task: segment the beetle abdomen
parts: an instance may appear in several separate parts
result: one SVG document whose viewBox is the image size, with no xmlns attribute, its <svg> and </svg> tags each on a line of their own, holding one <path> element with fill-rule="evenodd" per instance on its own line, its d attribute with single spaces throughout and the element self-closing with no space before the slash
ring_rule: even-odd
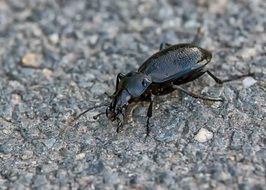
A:
<svg viewBox="0 0 266 190">
<path fill-rule="evenodd" d="M 205 66 L 209 62 L 211 58 L 211 53 L 203 49 L 191 44 L 177 44 L 179 45 L 174 45 L 160 51 L 156 53 L 143 63 L 143 65 L 139 68 L 139 72 L 145 73 L 147 75 L 151 76 L 153 83 L 160 83 L 177 79 L 179 76 L 183 76 L 188 73 L 192 72 L 193 70 L 198 69 Z"/>
</svg>

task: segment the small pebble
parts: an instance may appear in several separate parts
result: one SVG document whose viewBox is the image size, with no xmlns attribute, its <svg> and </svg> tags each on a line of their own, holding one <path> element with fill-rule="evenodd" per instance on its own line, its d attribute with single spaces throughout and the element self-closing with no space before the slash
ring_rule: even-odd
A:
<svg viewBox="0 0 266 190">
<path fill-rule="evenodd" d="M 86 154 L 85 153 L 81 153 L 76 155 L 76 160 L 81 160 L 85 158 Z"/>
<path fill-rule="evenodd" d="M 257 55 L 257 51 L 256 48 L 243 48 L 241 52 L 240 50 L 240 56 L 245 60 L 249 59 Z"/>
<path fill-rule="evenodd" d="M 89 41 L 91 45 L 95 45 L 97 43 L 99 36 L 97 35 L 93 35 L 89 37 Z"/>
<path fill-rule="evenodd" d="M 21 157 L 22 160 L 26 160 L 30 159 L 33 155 L 33 152 L 29 150 L 26 150 L 22 156 Z"/>
<path fill-rule="evenodd" d="M 43 142 L 46 146 L 46 147 L 50 149 L 51 148 L 52 148 L 56 141 L 56 139 L 55 138 L 51 138 L 51 139 L 44 140 Z"/>
<path fill-rule="evenodd" d="M 210 2 L 209 3 L 209 8 L 212 13 L 223 13 L 226 9 L 227 4 L 228 6 L 228 0 L 215 0 Z"/>
<path fill-rule="evenodd" d="M 207 142 L 208 140 L 212 139 L 213 135 L 213 133 L 204 128 L 201 128 L 195 136 L 194 138 L 196 138 L 194 139 L 201 143 Z"/>
<path fill-rule="evenodd" d="M 244 87 L 247 88 L 248 88 L 253 85 L 257 82 L 254 78 L 250 77 L 246 77 L 242 82 Z"/>
<path fill-rule="evenodd" d="M 20 104 L 21 102 L 22 97 L 18 94 L 12 94 L 11 97 L 11 102 L 14 104 Z"/>
<path fill-rule="evenodd" d="M 26 67 L 30 67 L 37 68 L 40 66 L 39 57 L 37 54 L 33 53 L 28 53 L 24 55 L 21 60 L 21 65 Z"/>
<path fill-rule="evenodd" d="M 52 78 L 53 72 L 52 70 L 45 68 L 42 70 L 44 77 L 45 75 L 45 78 L 49 80 L 50 79 Z"/>
<path fill-rule="evenodd" d="M 52 34 L 49 36 L 49 41 L 53 44 L 57 44 L 59 41 L 59 35 L 56 33 Z"/>
</svg>

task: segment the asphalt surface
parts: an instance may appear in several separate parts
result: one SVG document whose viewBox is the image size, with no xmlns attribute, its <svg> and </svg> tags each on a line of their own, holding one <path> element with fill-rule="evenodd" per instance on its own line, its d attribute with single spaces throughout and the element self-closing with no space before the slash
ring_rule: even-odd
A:
<svg viewBox="0 0 266 190">
<path fill-rule="evenodd" d="M 134 0 L 130 1 L 114 0 L 105 1 L 83 0 L 72 1 L 68 0 L 1 0 L 0 5 L 0 189 L 218 189 L 245 189 L 260 190 L 266 188 L 266 81 L 266 0 L 251 0 L 231 1 L 227 0 L 213 1 L 202 0 L 194 1 Z M 201 46 L 213 52 L 213 58 L 208 67 L 211 71 L 221 78 L 253 72 L 256 76 L 219 85 L 207 75 L 183 86 L 187 90 L 204 95 L 225 98 L 224 103 L 199 100 L 178 91 L 155 99 L 154 112 L 151 121 L 152 125 L 150 137 L 145 140 L 147 102 L 130 105 L 125 125 L 120 133 L 116 133 L 116 123 L 109 122 L 105 115 L 94 121 L 93 116 L 104 111 L 105 107 L 92 110 L 74 122 L 70 121 L 88 107 L 105 103 L 110 101 L 104 92 L 113 93 L 116 75 L 120 72 L 125 73 L 135 70 L 151 55 L 158 50 L 161 42 L 176 43 L 191 42 L 199 26 L 204 31 L 201 41 Z"/>
</svg>

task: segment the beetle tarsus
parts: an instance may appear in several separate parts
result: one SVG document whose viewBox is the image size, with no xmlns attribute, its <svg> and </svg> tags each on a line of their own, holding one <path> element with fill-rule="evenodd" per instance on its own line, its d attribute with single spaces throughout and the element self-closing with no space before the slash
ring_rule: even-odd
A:
<svg viewBox="0 0 266 190">
<path fill-rule="evenodd" d="M 241 79 L 242 78 L 250 76 L 254 76 L 255 75 L 254 73 L 250 73 L 243 75 L 237 75 L 230 77 L 232 78 L 221 80 L 223 79 L 220 79 L 213 74 L 209 71 L 207 71 L 207 74 L 209 74 L 209 76 L 215 80 L 218 84 L 222 84 L 228 82 Z"/>
<path fill-rule="evenodd" d="M 119 133 L 122 127 L 122 122 L 119 118 L 118 121 L 116 132 Z"/>
<path fill-rule="evenodd" d="M 150 136 L 150 126 L 148 125 L 150 125 L 149 121 L 149 117 L 147 120 L 146 129 L 146 136 Z"/>
<path fill-rule="evenodd" d="M 193 96 L 191 97 L 198 98 L 203 100 L 214 101 L 224 101 L 222 98 L 208 97 L 203 96 L 196 94 L 192 92 L 190 92 L 180 87 L 176 86 L 174 86 L 175 88 L 183 92 L 188 95 Z"/>
<path fill-rule="evenodd" d="M 120 124 L 118 124 L 116 128 L 116 132 L 119 133 L 121 128 Z"/>
<path fill-rule="evenodd" d="M 120 131 L 120 126 L 117 126 L 116 133 L 119 133 Z"/>
</svg>

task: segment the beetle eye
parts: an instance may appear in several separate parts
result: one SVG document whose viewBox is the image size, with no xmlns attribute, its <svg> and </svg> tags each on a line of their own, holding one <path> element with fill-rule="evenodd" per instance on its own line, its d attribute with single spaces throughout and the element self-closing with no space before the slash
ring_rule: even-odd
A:
<svg viewBox="0 0 266 190">
<path fill-rule="evenodd" d="M 142 82 L 142 85 L 145 87 L 152 82 L 147 78 L 144 78 Z"/>
</svg>

